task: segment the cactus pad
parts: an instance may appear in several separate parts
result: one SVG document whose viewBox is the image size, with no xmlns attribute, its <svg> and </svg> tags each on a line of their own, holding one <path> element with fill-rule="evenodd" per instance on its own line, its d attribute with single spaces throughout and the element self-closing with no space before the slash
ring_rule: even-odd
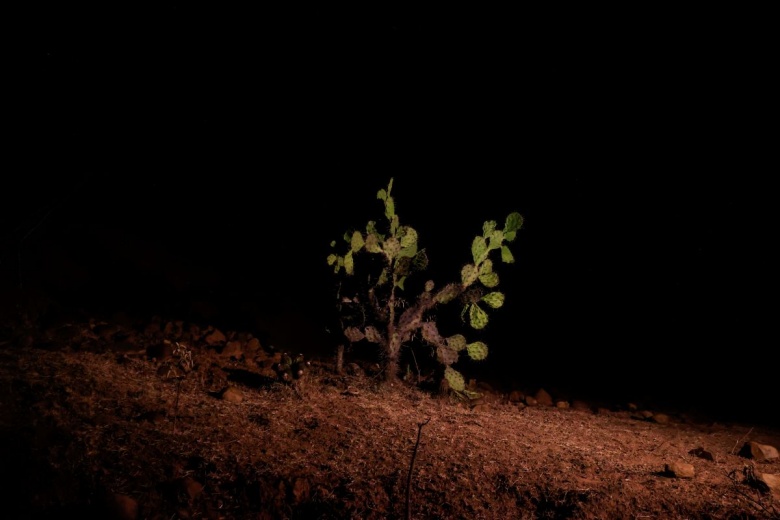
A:
<svg viewBox="0 0 780 520">
<path fill-rule="evenodd" d="M 502 307 L 505 299 L 505 295 L 500 292 L 491 292 L 482 297 L 481 301 L 483 301 L 492 308 L 496 309 Z"/>
<path fill-rule="evenodd" d="M 381 344 L 382 342 L 382 336 L 378 330 L 373 326 L 367 326 L 365 329 L 365 337 L 369 342 Z"/>
<path fill-rule="evenodd" d="M 426 281 L 424 290 L 427 292 L 431 292 L 434 289 L 435 285 L 433 281 L 431 280 L 427 280 L 429 281 Z"/>
<path fill-rule="evenodd" d="M 415 255 L 413 259 L 413 269 L 416 271 L 421 271 L 427 269 L 428 263 L 428 259 L 427 255 L 424 250 L 419 250 Z"/>
<path fill-rule="evenodd" d="M 507 246 L 502 246 L 501 249 L 501 253 L 502 261 L 505 263 L 514 263 L 515 260 L 513 255 Z"/>
<path fill-rule="evenodd" d="M 444 341 L 438 330 L 436 323 L 433 321 L 428 321 L 423 323 L 421 328 L 422 330 L 422 335 L 424 340 L 435 345 L 439 345 L 444 343 Z"/>
<path fill-rule="evenodd" d="M 400 243 L 395 237 L 391 237 L 384 241 L 383 245 L 383 249 L 388 258 L 392 260 L 398 255 L 401 249 Z"/>
<path fill-rule="evenodd" d="M 471 249 L 473 260 L 475 264 L 479 264 L 486 259 L 489 251 L 485 238 L 481 236 L 476 236 L 473 241 Z"/>
<path fill-rule="evenodd" d="M 361 233 L 355 230 L 351 238 L 351 251 L 356 253 L 360 251 L 364 247 L 365 241 Z"/>
<path fill-rule="evenodd" d="M 522 227 L 523 223 L 523 218 L 521 214 L 517 212 L 513 212 L 508 215 L 505 224 L 504 229 L 504 233 L 514 233 Z M 514 237 L 513 235 L 512 239 L 508 238 L 505 238 L 509 241 L 513 241 Z"/>
<path fill-rule="evenodd" d="M 478 361 L 483 360 L 487 357 L 488 353 L 488 347 L 484 342 L 478 341 L 467 345 L 467 352 L 470 358 Z"/>
<path fill-rule="evenodd" d="M 460 287 L 456 284 L 449 284 L 436 294 L 435 299 L 436 302 L 444 304 L 448 303 L 457 297 L 460 292 Z"/>
<path fill-rule="evenodd" d="M 379 253 L 382 251 L 380 245 L 380 237 L 375 233 L 369 233 L 366 239 L 365 247 L 368 252 L 373 253 Z"/>
<path fill-rule="evenodd" d="M 441 345 L 436 348 L 437 360 L 444 365 L 449 365 L 453 364 L 457 362 L 459 357 L 458 353 L 454 351 L 446 346 Z"/>
<path fill-rule="evenodd" d="M 499 278 L 497 273 L 493 271 L 493 262 L 489 259 L 485 259 L 483 263 L 479 266 L 479 279 L 482 284 L 486 287 L 491 288 L 497 286 L 499 282 Z"/>
<path fill-rule="evenodd" d="M 459 334 L 454 335 L 447 338 L 447 344 L 450 349 L 457 352 L 463 350 L 467 345 L 466 339 L 463 335 Z"/>
<path fill-rule="evenodd" d="M 470 324 L 474 329 L 481 330 L 487 325 L 488 321 L 488 317 L 484 310 L 483 310 L 476 304 L 470 304 L 469 314 Z"/>
<path fill-rule="evenodd" d="M 345 270 L 348 275 L 354 274 L 354 265 L 352 251 L 348 251 L 343 260 L 343 265 Z"/>
<path fill-rule="evenodd" d="M 387 220 L 392 220 L 395 216 L 395 206 L 393 197 L 388 195 L 384 201 L 385 205 L 385 216 L 389 219 Z"/>
<path fill-rule="evenodd" d="M 366 337 L 361 330 L 356 327 L 347 327 L 344 331 L 344 335 L 350 342 L 354 343 L 360 341 Z"/>
<path fill-rule="evenodd" d="M 398 276 L 406 276 L 410 274 L 412 269 L 412 259 L 407 256 L 400 256 L 396 259 L 395 266 L 395 271 Z"/>
<path fill-rule="evenodd" d="M 408 248 L 412 246 L 416 247 L 418 240 L 418 236 L 417 231 L 413 228 L 409 226 L 403 226 L 401 229 L 402 233 L 401 242 L 401 248 Z"/>
<path fill-rule="evenodd" d="M 497 249 L 501 246 L 504 239 L 504 235 L 503 231 L 499 230 L 495 230 L 491 232 L 489 238 L 489 242 L 488 249 L 491 250 Z"/>
<path fill-rule="evenodd" d="M 458 371 L 454 369 L 449 366 L 445 368 L 444 376 L 449 384 L 450 388 L 458 392 L 462 392 L 465 388 L 464 378 Z"/>
<path fill-rule="evenodd" d="M 462 268 L 461 273 L 461 281 L 463 286 L 467 287 L 472 284 L 477 280 L 479 274 L 476 265 L 472 264 L 467 264 Z"/>
<path fill-rule="evenodd" d="M 483 236 L 487 238 L 490 234 L 496 227 L 497 224 L 496 221 L 485 221 L 483 225 Z"/>
</svg>

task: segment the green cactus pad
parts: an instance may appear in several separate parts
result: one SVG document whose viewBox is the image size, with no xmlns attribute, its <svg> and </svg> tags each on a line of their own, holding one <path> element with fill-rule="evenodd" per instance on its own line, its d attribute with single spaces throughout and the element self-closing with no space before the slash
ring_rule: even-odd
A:
<svg viewBox="0 0 780 520">
<path fill-rule="evenodd" d="M 375 327 L 371 326 L 367 326 L 365 329 L 365 337 L 369 342 L 381 344 L 383 342 L 381 333 Z"/>
<path fill-rule="evenodd" d="M 349 251 L 344 257 L 343 263 L 345 270 L 348 275 L 352 275 L 354 272 L 354 264 L 352 252 L 353 251 Z"/>
<path fill-rule="evenodd" d="M 360 341 L 365 338 L 365 334 L 356 327 L 347 327 L 344 331 L 344 335 L 350 342 L 354 343 Z"/>
<path fill-rule="evenodd" d="M 402 290 L 406 290 L 404 289 L 404 285 L 406 278 L 406 276 L 402 276 L 396 281 L 395 286 L 401 289 Z"/>
<path fill-rule="evenodd" d="M 498 274 L 494 272 L 489 272 L 491 273 L 486 273 L 479 276 L 479 280 L 484 286 L 488 288 L 492 288 L 496 287 L 499 283 L 499 278 Z"/>
<path fill-rule="evenodd" d="M 479 264 L 487 258 L 488 250 L 487 242 L 484 237 L 480 236 L 476 236 L 472 243 L 471 251 L 473 260 L 475 264 Z"/>
<path fill-rule="evenodd" d="M 495 229 L 497 224 L 496 221 L 490 220 L 492 221 L 485 221 L 483 225 L 483 235 L 485 238 L 489 237 L 490 233 Z"/>
<path fill-rule="evenodd" d="M 447 346 L 454 351 L 458 352 L 464 349 L 467 345 L 467 341 L 464 335 L 458 334 L 453 335 L 447 338 Z"/>
<path fill-rule="evenodd" d="M 478 277 L 478 270 L 476 265 L 472 264 L 466 264 L 461 271 L 461 282 L 464 287 L 468 287 L 476 281 Z"/>
<path fill-rule="evenodd" d="M 458 353 L 454 351 L 446 346 L 441 345 L 436 348 L 437 360 L 441 363 L 445 365 L 449 365 L 453 364 L 457 362 L 459 357 Z"/>
<path fill-rule="evenodd" d="M 488 347 L 484 342 L 478 341 L 467 345 L 467 352 L 470 358 L 478 361 L 483 360 L 487 357 L 488 353 Z"/>
<path fill-rule="evenodd" d="M 500 292 L 492 292 L 485 295 L 480 299 L 492 308 L 496 309 L 502 307 L 504 303 L 505 299 L 505 295 Z"/>
<path fill-rule="evenodd" d="M 413 259 L 417 253 L 417 244 L 412 245 L 407 247 L 402 247 L 399 253 L 399 258 L 406 258 Z"/>
<path fill-rule="evenodd" d="M 436 294 L 435 299 L 438 303 L 442 303 L 444 304 L 448 303 L 457 297 L 460 291 L 460 287 L 456 284 L 448 284 L 441 290 Z"/>
<path fill-rule="evenodd" d="M 493 264 L 492 260 L 488 259 L 486 259 L 479 267 L 479 274 L 482 275 L 487 274 L 493 272 Z"/>
<path fill-rule="evenodd" d="M 402 234 L 401 240 L 401 244 L 402 248 L 407 248 L 411 246 L 416 245 L 418 241 L 418 236 L 417 231 L 413 228 L 409 226 L 403 226 L 401 230 Z"/>
<path fill-rule="evenodd" d="M 502 261 L 505 263 L 514 263 L 515 259 L 511 252 L 507 246 L 502 246 L 501 249 L 501 253 Z"/>
<path fill-rule="evenodd" d="M 384 201 L 386 200 L 388 196 L 388 192 L 383 188 L 383 189 L 378 190 L 377 195 L 377 199 Z"/>
<path fill-rule="evenodd" d="M 522 227 L 523 223 L 523 218 L 521 214 L 517 212 L 513 212 L 507 216 L 504 228 L 504 233 L 514 232 L 518 230 Z"/>
<path fill-rule="evenodd" d="M 488 321 L 488 315 L 479 306 L 475 304 L 470 304 L 469 314 L 470 324 L 474 329 L 481 330 L 487 325 Z"/>
<path fill-rule="evenodd" d="M 428 280 L 425 284 L 424 289 L 426 292 L 430 292 L 434 289 L 435 285 L 433 281 L 432 280 Z"/>
<path fill-rule="evenodd" d="M 361 233 L 355 230 L 351 238 L 351 251 L 356 253 L 360 251 L 363 247 L 365 245 L 365 241 Z"/>
<path fill-rule="evenodd" d="M 499 230 L 495 230 L 490 233 L 489 239 L 489 250 L 497 249 L 501 246 L 504 239 L 504 235 L 503 231 Z"/>
<path fill-rule="evenodd" d="M 385 200 L 385 216 L 391 221 L 395 216 L 395 209 L 394 200 L 392 196 L 388 196 Z"/>
<path fill-rule="evenodd" d="M 327 258 L 327 265 L 333 265 L 337 262 L 338 258 L 338 256 L 334 254 L 329 254 Z"/>
<path fill-rule="evenodd" d="M 465 385 L 463 376 L 458 371 L 454 369 L 449 366 L 445 368 L 444 376 L 448 382 L 451 389 L 461 393 L 465 389 Z"/>
<path fill-rule="evenodd" d="M 393 215 L 392 218 L 389 218 L 390 222 L 390 232 L 392 236 L 397 236 L 399 225 L 399 219 L 398 215 Z"/>
</svg>

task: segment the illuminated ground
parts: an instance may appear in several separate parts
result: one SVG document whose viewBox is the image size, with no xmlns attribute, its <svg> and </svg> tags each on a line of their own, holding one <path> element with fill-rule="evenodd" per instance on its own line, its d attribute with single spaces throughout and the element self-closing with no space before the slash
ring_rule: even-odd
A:
<svg viewBox="0 0 780 520">
<path fill-rule="evenodd" d="M 380 386 L 369 363 L 359 362 L 340 376 L 329 359 L 314 359 L 304 378 L 290 385 L 278 381 L 272 366 L 280 356 L 242 332 L 225 331 L 225 339 L 212 327 L 160 322 L 113 323 L 96 320 L 45 330 L 40 335 L 20 334 L 3 338 L 0 354 L 2 462 L 7 484 L 1 489 L 4 518 L 52 518 L 67 514 L 87 518 L 242 518 L 359 519 L 408 518 L 441 519 L 569 518 L 588 519 L 621 518 L 780 518 L 780 505 L 753 480 L 755 473 L 780 473 L 777 462 L 757 462 L 739 454 L 748 440 L 780 447 L 780 430 L 741 423 L 724 423 L 665 410 L 634 409 L 629 403 L 591 403 L 568 399 L 569 408 L 513 402 L 539 389 L 519 389 L 514 395 L 482 388 L 484 398 L 471 405 L 460 404 L 438 391 L 426 391 L 403 384 L 390 388 Z M 688 464 L 693 478 L 672 475 L 667 469 L 677 463 Z M 418 432 L 421 436 L 409 480 Z"/>
</svg>

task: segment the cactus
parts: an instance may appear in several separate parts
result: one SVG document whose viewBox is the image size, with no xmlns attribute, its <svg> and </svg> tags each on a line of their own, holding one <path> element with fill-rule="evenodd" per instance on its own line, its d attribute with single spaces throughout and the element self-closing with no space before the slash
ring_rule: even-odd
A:
<svg viewBox="0 0 780 520">
<path fill-rule="evenodd" d="M 385 221 L 381 227 L 376 221 L 368 221 L 364 231 L 357 230 L 343 234 L 344 245 L 339 246 L 337 240 L 330 243 L 333 252 L 327 256 L 327 263 L 340 280 L 338 298 L 340 312 L 345 312 L 346 307 L 341 302 L 350 302 L 353 315 L 355 305 L 360 306 L 360 322 L 342 319 L 344 337 L 351 343 L 366 341 L 379 345 L 384 355 L 386 380 L 393 381 L 398 377 L 401 350 L 419 333 L 424 342 L 432 346 L 437 360 L 444 366 L 443 374 L 452 390 L 460 395 L 467 395 L 463 377 L 453 366 L 464 353 L 477 362 L 488 356 L 488 346 L 482 341 L 468 342 L 461 333 L 442 337 L 435 318 L 438 306 L 460 301 L 463 305 L 460 317 L 473 329 L 482 331 L 489 323 L 488 310 L 502 308 L 506 295 L 496 289 L 500 281 L 492 257 L 493 251 L 499 251 L 502 263 L 514 263 L 514 258 L 508 246 L 515 238 L 523 223 L 523 217 L 517 212 L 509 213 L 501 230 L 495 221 L 484 221 L 481 235 L 475 236 L 471 243 L 471 261 L 461 268 L 459 281 L 446 284 L 437 290 L 433 280 L 425 281 L 423 291 L 412 300 L 404 298 L 405 284 L 408 278 L 428 268 L 428 258 L 424 248 L 420 248 L 417 230 L 400 222 L 392 192 L 393 182 L 391 177 L 387 188 L 377 191 L 377 197 L 384 205 Z M 340 294 L 351 278 L 355 294 Z"/>
</svg>

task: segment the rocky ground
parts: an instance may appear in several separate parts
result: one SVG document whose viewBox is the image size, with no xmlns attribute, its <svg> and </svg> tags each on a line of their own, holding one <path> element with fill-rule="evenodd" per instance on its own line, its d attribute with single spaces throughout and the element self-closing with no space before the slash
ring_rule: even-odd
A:
<svg viewBox="0 0 780 520">
<path fill-rule="evenodd" d="M 0 339 L 0 449 L 5 485 L 0 488 L 2 516 L 9 519 L 63 517 L 141 519 L 345 519 L 425 518 L 430 519 L 570 518 L 575 519 L 655 518 L 672 519 L 780 519 L 780 467 L 776 447 L 780 445 L 780 429 L 766 426 L 716 421 L 634 403 L 596 403 L 555 396 L 541 388 L 496 388 L 487 383 L 474 383 L 481 397 L 466 403 L 435 385 L 384 384 L 371 361 L 347 359 L 340 373 L 332 359 L 306 359 L 298 366 L 279 368 L 286 358 L 251 334 L 159 319 L 144 321 L 120 320 L 72 320 L 43 330 L 6 326 Z"/>
</svg>

